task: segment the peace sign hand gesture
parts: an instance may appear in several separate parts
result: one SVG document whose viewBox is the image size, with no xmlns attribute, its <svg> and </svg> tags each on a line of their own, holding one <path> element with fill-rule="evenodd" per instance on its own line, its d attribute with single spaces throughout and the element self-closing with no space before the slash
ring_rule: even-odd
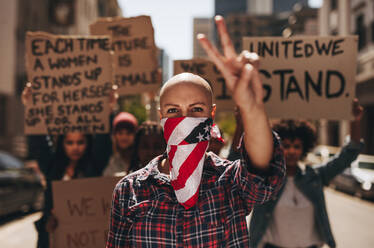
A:
<svg viewBox="0 0 374 248">
<path fill-rule="evenodd" d="M 247 110 L 252 113 L 257 108 L 263 109 L 263 90 L 261 81 L 259 77 L 258 69 L 259 65 L 259 58 L 257 54 L 244 51 L 239 55 L 237 55 L 228 34 L 224 19 L 220 16 L 216 16 L 215 19 L 219 34 L 223 51 L 223 56 L 217 49 L 203 34 L 199 34 L 197 38 L 204 49 L 213 62 L 215 63 L 225 78 L 227 87 L 232 94 L 233 99 L 240 110 Z"/>
<path fill-rule="evenodd" d="M 263 101 L 263 89 L 258 70 L 259 66 L 259 58 L 257 54 L 244 51 L 238 56 L 236 53 L 228 34 L 224 19 L 220 16 L 216 16 L 215 19 L 223 50 L 223 56 L 210 42 L 204 35 L 200 34 L 197 37 L 200 43 L 211 59 L 216 65 L 223 75 L 226 81 L 226 86 L 231 92 L 233 98 L 240 111 L 245 134 L 244 139 L 245 148 L 250 158 L 252 165 L 259 169 L 266 170 L 269 166 L 269 162 L 272 157 L 273 151 L 273 141 L 270 126 L 265 111 Z"/>
</svg>

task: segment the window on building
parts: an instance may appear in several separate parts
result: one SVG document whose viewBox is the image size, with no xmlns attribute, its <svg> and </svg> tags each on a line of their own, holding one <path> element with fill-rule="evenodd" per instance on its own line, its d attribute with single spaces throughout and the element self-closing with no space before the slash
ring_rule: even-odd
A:
<svg viewBox="0 0 374 248">
<path fill-rule="evenodd" d="M 106 16 L 105 15 L 105 9 L 104 2 L 102 1 L 98 1 L 97 6 L 98 4 L 98 13 L 100 17 Z"/>
<path fill-rule="evenodd" d="M 74 9 L 75 11 L 75 0 L 57 0 L 53 1 L 49 1 L 49 21 L 54 24 L 56 25 L 63 26 L 69 26 L 74 24 L 75 20 Z"/>
<path fill-rule="evenodd" d="M 235 18 L 233 22 L 233 25 L 238 26 L 242 25 L 241 24 L 241 21 L 237 18 Z"/>
<path fill-rule="evenodd" d="M 338 1 L 336 0 L 330 0 L 330 9 L 332 10 L 336 10 L 338 7 Z"/>
<path fill-rule="evenodd" d="M 238 30 L 234 31 L 233 34 L 234 38 L 236 38 L 237 39 L 242 37 L 242 33 Z"/>
<path fill-rule="evenodd" d="M 236 41 L 234 44 L 235 49 L 237 52 L 241 50 L 241 42 L 240 41 Z"/>
<path fill-rule="evenodd" d="M 359 37 L 358 46 L 359 50 L 360 50 L 365 47 L 366 43 L 366 30 L 364 22 L 364 16 L 363 14 L 356 16 L 355 25 L 355 35 L 356 33 Z"/>
<path fill-rule="evenodd" d="M 331 35 L 336 36 L 338 35 L 338 30 L 337 29 L 333 29 L 332 31 L 331 29 Z"/>
</svg>

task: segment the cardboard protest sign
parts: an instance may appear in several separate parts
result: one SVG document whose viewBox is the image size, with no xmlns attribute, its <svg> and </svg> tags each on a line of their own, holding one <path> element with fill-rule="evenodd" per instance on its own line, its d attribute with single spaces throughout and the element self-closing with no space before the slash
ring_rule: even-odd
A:
<svg viewBox="0 0 374 248">
<path fill-rule="evenodd" d="M 104 247 L 107 239 L 107 235 L 109 227 L 110 213 L 113 190 L 120 178 L 116 177 L 102 177 L 100 178 L 94 178 L 76 179 L 68 181 L 56 181 L 52 182 L 54 213 L 58 221 L 58 225 L 51 239 L 51 247 L 60 248 L 81 248 L 85 247 L 94 248 Z"/>
<path fill-rule="evenodd" d="M 58 36 L 40 32 L 28 32 L 26 38 L 26 63 L 28 79 L 32 84 L 32 92 L 25 109 L 25 134 L 62 134 L 72 131 L 79 131 L 85 133 L 104 133 L 109 132 L 109 96 L 112 86 L 112 58 L 110 52 L 110 39 L 106 37 L 94 37 Z"/>
<path fill-rule="evenodd" d="M 154 39 L 154 32 L 151 20 L 149 16 L 140 16 L 129 18 L 119 18 L 121 17 L 99 19 L 98 21 L 90 25 L 90 32 L 94 35 L 110 35 L 112 39 L 112 48 L 114 52 L 115 72 L 114 83 L 119 86 L 118 93 L 122 95 L 134 94 L 146 92 L 157 92 L 161 84 L 161 75 L 158 70 L 157 50 Z"/>
<path fill-rule="evenodd" d="M 225 80 L 218 69 L 213 62 L 206 59 L 193 59 L 191 60 L 174 60 L 174 75 L 185 72 L 189 72 L 200 76 L 209 82 L 212 88 L 213 92 L 213 101 L 217 106 L 217 111 L 234 111 L 235 104 L 231 97 L 229 92 L 226 87 Z"/>
<path fill-rule="evenodd" d="M 255 52 L 261 57 L 260 66 L 260 73 L 264 87 L 265 95 L 264 99 L 268 116 L 274 118 L 299 118 L 318 119 L 322 118 L 331 119 L 352 119 L 351 108 L 352 101 L 355 96 L 355 81 L 357 54 L 357 36 L 352 36 L 338 37 L 340 36 L 320 37 L 304 36 L 306 37 L 279 38 L 275 37 L 243 37 L 243 49 Z"/>
</svg>

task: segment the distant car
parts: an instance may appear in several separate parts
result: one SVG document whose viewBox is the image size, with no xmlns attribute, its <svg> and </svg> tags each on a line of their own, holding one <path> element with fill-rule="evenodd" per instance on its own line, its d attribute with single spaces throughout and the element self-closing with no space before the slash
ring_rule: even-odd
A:
<svg viewBox="0 0 374 248">
<path fill-rule="evenodd" d="M 352 175 L 356 180 L 359 184 L 359 186 L 354 194 L 362 198 L 374 200 L 374 156 L 370 155 L 368 155 L 360 154 L 356 160 L 352 163 L 351 167 L 351 171 Z"/>
<path fill-rule="evenodd" d="M 367 199 L 374 200 L 374 156 L 370 155 L 360 154 L 355 161 L 352 162 L 351 166 L 342 173 L 338 175 L 331 181 L 330 186 L 335 189 L 341 191 L 363 198 Z M 315 148 L 312 152 L 308 154 L 307 159 L 307 163 L 314 164 L 321 164 L 326 162 L 332 157 L 340 151 L 341 147 L 328 146 L 324 146 L 320 145 Z"/>
<path fill-rule="evenodd" d="M 35 210 L 40 210 L 43 206 L 43 202 L 44 190 L 40 176 L 31 168 L 26 168 L 23 163 L 23 162 L 7 153 L 0 151 L 0 216 L 4 216 L 12 213 L 21 211 L 26 212 L 32 209 Z"/>
</svg>

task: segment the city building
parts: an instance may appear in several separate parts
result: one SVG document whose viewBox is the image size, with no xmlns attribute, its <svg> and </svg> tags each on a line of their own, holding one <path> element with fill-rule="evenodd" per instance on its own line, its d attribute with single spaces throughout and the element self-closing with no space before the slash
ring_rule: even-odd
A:
<svg viewBox="0 0 374 248">
<path fill-rule="evenodd" d="M 12 1 L 0 0 L 1 7 L 0 14 L 2 31 L 6 39 L 2 39 L 0 48 L 3 59 L 0 66 L 1 70 L 0 83 L 0 150 L 5 150 L 21 157 L 26 154 L 25 139 L 23 132 L 23 107 L 20 98 L 21 93 L 27 80 L 25 64 L 25 39 L 27 31 L 43 31 L 56 34 L 76 34 L 82 35 L 89 34 L 89 25 L 99 17 L 110 16 L 117 16 L 121 15 L 121 11 L 116 0 L 56 0 L 52 1 L 44 0 L 18 0 Z"/>
<path fill-rule="evenodd" d="M 233 14 L 226 17 L 227 28 L 235 48 L 238 53 L 242 50 L 242 38 L 246 36 L 282 36 L 282 31 L 288 27 L 288 19 L 280 17 L 277 15 L 259 15 L 237 14 Z"/>
<path fill-rule="evenodd" d="M 365 143 L 364 153 L 374 154 L 374 63 L 374 2 L 370 0 L 325 0 L 319 11 L 319 22 L 321 35 L 343 35 L 354 34 L 358 35 L 358 53 L 357 64 L 356 87 L 356 95 L 360 102 L 365 107 L 365 113 L 363 119 L 362 132 Z M 332 144 L 336 143 L 336 137 L 326 134 L 335 129 L 339 130 L 334 132 L 339 135 L 339 144 L 341 144 L 345 135 L 349 132 L 349 124 L 346 120 L 339 122 L 330 122 L 324 125 L 323 132 L 320 132 L 320 137 L 321 143 Z"/>
<path fill-rule="evenodd" d="M 366 144 L 365 153 L 374 154 L 374 79 L 374 2 L 369 0 L 351 0 L 351 29 L 353 33 L 359 36 L 359 47 L 356 82 L 357 83 L 356 90 L 356 94 L 361 103 L 365 108 L 364 124 L 363 129 L 363 135 Z"/>
<path fill-rule="evenodd" d="M 242 38 L 245 36 L 268 36 L 301 35 L 318 35 L 318 11 L 315 9 L 300 5 L 301 7 L 291 11 L 268 15 L 237 14 L 231 14 L 226 17 L 226 21 L 229 33 L 237 52 L 242 51 Z"/>
<path fill-rule="evenodd" d="M 273 9 L 273 4 L 273 0 L 247 0 L 247 14 L 260 15 L 270 15 L 274 13 L 275 12 Z M 277 2 L 278 1 L 274 1 L 275 2 Z"/>
<path fill-rule="evenodd" d="M 263 0 L 236 0 L 232 1 L 224 0 L 215 0 L 215 14 L 218 15 L 226 16 L 230 14 L 245 14 L 266 15 L 270 15 L 276 13 L 291 12 L 295 5 L 307 7 L 308 5 L 308 0 Z"/>
<path fill-rule="evenodd" d="M 286 29 L 288 35 L 318 35 L 318 28 L 317 9 L 308 8 L 308 0 L 297 1 L 293 0 L 284 1 L 262 0 L 241 0 L 235 1 L 215 0 L 215 14 L 225 15 L 228 29 L 236 50 L 240 52 L 242 45 L 242 37 L 247 36 L 283 36 Z M 218 38 L 215 29 L 212 33 L 216 41 Z"/>
<path fill-rule="evenodd" d="M 219 15 L 226 16 L 229 14 L 236 14 L 243 13 L 241 14 L 247 13 L 247 1 L 249 0 L 236 0 L 232 1 L 222 0 L 215 0 L 215 15 Z"/>
<path fill-rule="evenodd" d="M 197 34 L 202 33 L 200 34 L 205 34 L 209 40 L 213 40 L 214 34 L 214 23 L 212 18 L 194 18 L 193 23 L 193 38 L 192 36 L 193 42 L 193 57 L 196 58 L 204 58 L 208 57 L 204 50 L 201 46 L 196 38 Z"/>
<path fill-rule="evenodd" d="M 308 6 L 308 0 L 283 0 L 279 1 L 275 0 L 273 2 L 273 10 L 275 13 L 279 13 L 291 11 L 294 7 L 297 4 L 305 7 Z"/>
</svg>

